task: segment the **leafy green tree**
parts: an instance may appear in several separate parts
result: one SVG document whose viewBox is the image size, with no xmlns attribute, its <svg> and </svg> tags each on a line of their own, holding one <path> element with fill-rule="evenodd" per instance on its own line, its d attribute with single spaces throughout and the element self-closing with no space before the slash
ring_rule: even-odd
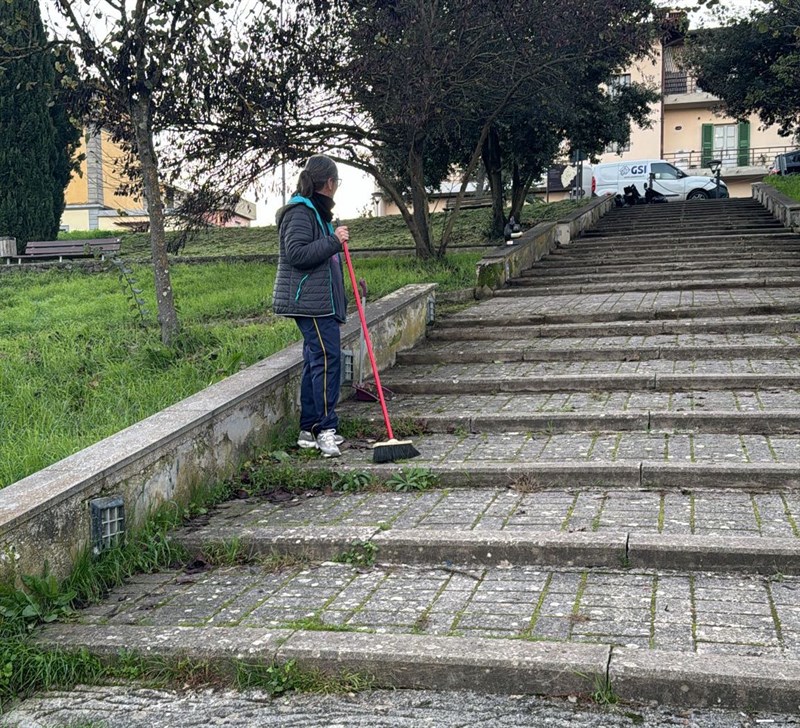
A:
<svg viewBox="0 0 800 728">
<path fill-rule="evenodd" d="M 753 11 L 748 17 L 737 19 L 720 28 L 695 31 L 687 37 L 684 64 L 695 76 L 700 87 L 723 101 L 729 114 L 735 118 L 744 119 L 755 112 L 766 125 L 778 124 L 782 135 L 800 135 L 800 4 L 795 0 L 772 0 L 765 9 Z"/>
<path fill-rule="evenodd" d="M 0 3 L 0 234 L 15 237 L 21 253 L 29 240 L 53 239 L 57 234 L 64 205 L 64 192 L 75 166 L 74 153 L 81 133 L 71 122 L 65 106 L 60 84 L 64 62 L 46 38 L 37 0 L 16 0 Z"/>
</svg>

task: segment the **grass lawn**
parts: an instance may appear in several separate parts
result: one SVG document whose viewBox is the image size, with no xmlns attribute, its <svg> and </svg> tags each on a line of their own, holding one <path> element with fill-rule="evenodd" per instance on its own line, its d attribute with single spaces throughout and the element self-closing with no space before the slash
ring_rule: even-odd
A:
<svg viewBox="0 0 800 728">
<path fill-rule="evenodd" d="M 163 348 L 154 318 L 143 327 L 136 317 L 115 272 L 91 273 L 63 270 L 10 272 L 0 276 L 0 454 L 0 488 L 132 424 L 281 349 L 300 338 L 294 322 L 273 316 L 269 309 L 276 266 L 270 264 L 221 262 L 201 265 L 175 265 L 172 269 L 174 290 L 184 331 L 175 349 Z M 475 265 L 481 253 L 459 253 L 442 262 L 423 264 L 412 258 L 382 257 L 356 261 L 356 274 L 367 279 L 372 300 L 413 281 L 439 282 L 445 291 L 473 285 Z M 133 268 L 150 311 L 155 313 L 152 273 L 148 265 Z"/>
<path fill-rule="evenodd" d="M 276 226 L 247 228 L 215 228 L 197 233 L 180 253 L 186 256 L 221 256 L 278 254 L 278 239 Z M 398 215 L 376 218 L 357 218 L 345 221 L 351 230 L 351 249 L 371 248 L 413 248 L 413 241 L 403 220 Z M 483 245 L 487 243 L 492 213 L 488 208 L 467 209 L 460 213 L 454 225 L 453 240 L 458 245 Z M 74 231 L 60 236 L 76 239 L 100 236 L 105 237 L 119 236 L 122 240 L 122 256 L 149 257 L 150 247 L 148 234 L 117 233 L 112 231 Z M 580 203 L 569 201 L 548 204 L 540 203 L 524 206 L 522 216 L 522 225 L 529 227 L 539 222 L 557 219 L 578 207 Z M 433 241 L 438 244 L 446 217 L 450 213 L 434 213 L 432 217 Z"/>
<path fill-rule="evenodd" d="M 764 178 L 764 182 L 774 187 L 788 196 L 796 200 L 800 201 L 800 174 L 781 176 L 777 175 L 770 175 Z"/>
</svg>

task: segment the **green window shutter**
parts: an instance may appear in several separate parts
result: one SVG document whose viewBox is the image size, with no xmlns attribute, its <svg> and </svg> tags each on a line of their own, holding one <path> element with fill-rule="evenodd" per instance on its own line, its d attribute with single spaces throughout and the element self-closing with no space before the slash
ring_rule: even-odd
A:
<svg viewBox="0 0 800 728">
<path fill-rule="evenodd" d="M 703 124 L 701 132 L 701 167 L 707 167 L 713 156 L 714 128 L 713 124 Z"/>
<path fill-rule="evenodd" d="M 749 166 L 750 162 L 750 122 L 741 122 L 738 126 L 738 166 Z"/>
</svg>

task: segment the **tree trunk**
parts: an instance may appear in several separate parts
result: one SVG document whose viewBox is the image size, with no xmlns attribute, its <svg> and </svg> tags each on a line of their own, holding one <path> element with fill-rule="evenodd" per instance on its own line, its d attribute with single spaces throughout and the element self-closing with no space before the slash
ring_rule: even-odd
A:
<svg viewBox="0 0 800 728">
<path fill-rule="evenodd" d="M 512 169 L 512 183 L 511 206 L 510 216 L 513 216 L 519 224 L 521 217 L 521 211 L 533 180 L 532 175 L 521 175 L 517 162 L 514 162 Z"/>
<path fill-rule="evenodd" d="M 150 99 L 141 94 L 131 105 L 131 114 L 133 119 L 139 160 L 141 167 L 144 193 L 148 209 L 152 258 L 155 277 L 155 289 L 162 344 L 170 347 L 179 329 L 179 324 L 175 307 L 166 248 L 164 221 L 164 209 L 150 119 Z"/>
<path fill-rule="evenodd" d="M 425 187 L 424 166 L 421 140 L 414 140 L 409 153 L 409 166 L 412 203 L 413 226 L 411 231 L 415 241 L 417 258 L 428 259 L 434 257 L 434 251 L 431 239 L 428 195 Z"/>
<path fill-rule="evenodd" d="M 482 157 L 492 195 L 492 226 L 491 233 L 493 237 L 502 237 L 505 224 L 501 161 L 501 153 L 498 133 L 494 125 L 489 131 L 484 141 L 482 149 Z"/>
</svg>

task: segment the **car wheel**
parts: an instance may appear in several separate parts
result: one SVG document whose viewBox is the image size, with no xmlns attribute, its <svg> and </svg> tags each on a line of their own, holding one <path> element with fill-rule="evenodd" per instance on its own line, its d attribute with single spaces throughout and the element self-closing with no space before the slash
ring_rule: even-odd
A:
<svg viewBox="0 0 800 728">
<path fill-rule="evenodd" d="M 687 197 L 688 200 L 697 199 L 709 199 L 709 194 L 705 191 L 701 189 L 697 189 L 692 191 L 691 191 Z"/>
</svg>

